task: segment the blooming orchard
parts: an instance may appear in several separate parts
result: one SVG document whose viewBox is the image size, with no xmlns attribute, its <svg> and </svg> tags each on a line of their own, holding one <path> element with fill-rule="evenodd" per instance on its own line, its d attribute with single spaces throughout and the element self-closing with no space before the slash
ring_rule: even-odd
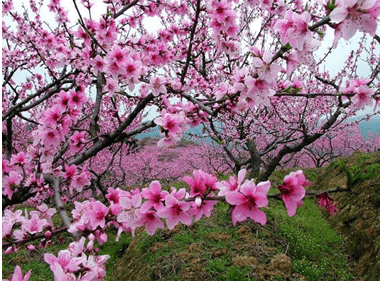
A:
<svg viewBox="0 0 382 281">
<path fill-rule="evenodd" d="M 280 193 L 268 195 L 271 184 L 267 179 L 284 157 L 298 152 L 338 126 L 364 106 L 373 105 L 376 111 L 379 105 L 379 63 L 377 26 L 379 18 L 379 0 L 275 1 L 205 0 L 155 1 L 139 0 L 97 1 L 85 0 L 37 2 L 30 0 L 28 5 L 16 8 L 17 2 L 3 1 L 2 111 L 3 133 L 3 248 L 8 255 L 23 246 L 32 251 L 39 240 L 38 248 L 50 246 L 54 235 L 67 231 L 73 234 L 75 241 L 57 255 L 45 254 L 44 259 L 50 266 L 56 280 L 101 280 L 106 276 L 105 266 L 108 256 L 98 255 L 95 243 L 101 244 L 108 240 L 107 229 L 114 228 L 118 231 L 117 240 L 123 232 L 134 234 L 135 228 L 144 227 L 150 236 L 166 225 L 171 229 L 178 223 L 190 225 L 204 216 L 209 217 L 217 201 L 224 201 L 232 206 L 232 219 L 234 224 L 248 218 L 265 225 L 267 218 L 262 208 L 267 207 L 270 198 L 283 200 L 289 215 L 294 215 L 304 196 L 308 182 L 301 171 L 291 172 L 278 187 Z M 238 177 L 232 176 L 229 181 L 220 181 L 213 175 L 196 167 L 191 176 L 184 177 L 187 188 L 164 190 L 158 181 L 143 182 L 143 189 L 125 189 L 130 178 L 126 165 L 134 165 L 137 146 L 135 136 L 157 126 L 161 135 L 158 150 L 179 142 L 187 129 L 201 124 L 223 149 L 232 162 Z M 351 50 L 342 70 L 334 75 L 320 68 L 331 56 L 332 50 L 341 46 L 341 41 L 351 39 L 357 31 L 364 34 L 357 46 Z M 11 280 L 28 280 L 31 273 L 24 275 L 18 265 Z M 232 152 L 232 148 L 248 150 L 250 159 L 242 159 Z M 313 55 L 323 43 L 331 47 L 320 59 Z M 59 228 L 52 224 L 52 217 L 56 212 L 60 214 L 64 226 Z M 359 75 L 357 71 L 361 60 L 366 60 L 370 70 Z M 320 204 L 334 210 L 330 198 L 321 195 Z M 48 24 L 42 16 L 47 13 L 54 15 L 56 20 Z M 246 179 L 245 166 L 260 182 Z M 19 210 L 22 203 L 36 210 Z M 326 38 L 329 33 L 334 34 L 334 42 Z M 74 208 L 69 212 L 66 207 L 71 201 Z M 236 139 L 231 146 L 225 138 Z M 158 23 L 155 27 L 148 27 L 153 20 Z M 273 151 L 273 156 L 265 159 L 266 154 Z M 147 111 L 157 110 L 154 117 Z M 100 6 L 104 13 L 97 17 Z M 86 200 L 76 201 L 85 196 Z"/>
</svg>

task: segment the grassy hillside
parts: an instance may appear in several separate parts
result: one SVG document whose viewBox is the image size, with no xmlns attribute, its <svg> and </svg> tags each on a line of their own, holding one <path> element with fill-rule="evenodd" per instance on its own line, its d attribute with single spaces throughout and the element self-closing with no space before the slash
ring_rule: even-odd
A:
<svg viewBox="0 0 382 281">
<path fill-rule="evenodd" d="M 323 280 L 327 281 L 348 280 L 379 280 L 379 152 L 371 154 L 355 154 L 349 158 L 339 159 L 326 168 L 303 170 L 312 183 L 311 189 L 322 190 L 339 186 L 343 188 L 350 187 L 350 191 L 332 195 L 335 199 L 340 210 L 335 216 L 329 216 L 326 210 L 318 209 L 315 198 L 305 199 L 302 207 L 298 208 L 297 215 L 289 218 L 281 201 L 270 201 L 270 207 L 266 211 L 268 222 L 264 227 L 249 220 L 233 226 L 228 207 L 225 203 L 219 203 L 211 218 L 204 218 L 191 226 L 177 225 L 174 230 L 160 230 L 153 237 L 139 230 L 134 238 L 123 235 L 118 243 L 114 242 L 115 232 L 112 231 L 108 242 L 100 247 L 99 254 L 107 254 L 111 256 L 107 264 L 107 280 L 222 280 L 226 281 L 243 280 Z M 17 253 L 3 257 L 3 278 L 9 278 L 15 265 L 19 262 L 24 272 L 32 268 L 32 280 L 53 280 L 49 267 L 41 258 L 43 253 L 51 249 L 40 249 L 33 253 L 21 250 Z M 69 243 L 69 237 L 64 235 L 56 240 L 56 245 L 52 250 L 55 254 Z M 290 170 L 283 170 L 274 172 L 271 181 L 278 185 Z M 176 183 L 178 188 L 184 183 Z M 272 187 L 271 193 L 278 191 Z"/>
</svg>

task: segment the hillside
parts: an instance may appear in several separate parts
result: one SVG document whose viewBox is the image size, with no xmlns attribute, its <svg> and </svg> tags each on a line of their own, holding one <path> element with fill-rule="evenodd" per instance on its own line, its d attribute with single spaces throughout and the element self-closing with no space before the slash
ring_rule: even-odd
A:
<svg viewBox="0 0 382 281">
<path fill-rule="evenodd" d="M 339 212 L 333 216 L 329 215 L 327 210 L 318 208 L 316 198 L 304 199 L 304 205 L 298 208 L 296 216 L 289 218 L 281 201 L 270 199 L 269 209 L 265 210 L 268 220 L 264 227 L 248 220 L 233 226 L 227 204 L 220 202 L 210 218 L 204 218 L 188 227 L 179 224 L 172 230 L 157 231 L 154 236 L 148 236 L 144 231 L 137 229 L 135 237 L 122 235 L 120 241 L 115 243 L 116 231 L 113 227 L 108 234 L 108 242 L 99 247 L 99 255 L 109 254 L 110 258 L 106 264 L 107 272 L 106 280 L 142 281 L 157 280 L 190 280 L 261 281 L 265 280 L 294 281 L 318 280 L 333 281 L 379 281 L 380 213 L 380 167 L 379 160 L 381 155 L 377 152 L 369 154 L 354 153 L 351 157 L 338 159 L 325 168 L 304 169 L 305 175 L 312 181 L 311 190 L 321 190 L 339 187 L 351 189 L 348 191 L 330 195 L 335 199 Z M 55 255 L 72 241 L 71 235 L 64 233 L 54 239 L 52 247 L 37 249 L 33 252 L 20 248 L 17 253 L 3 256 L 2 273 L 4 278 L 11 278 L 15 265 L 19 264 L 24 272 L 32 269 L 31 281 L 54 280 L 48 265 L 42 257 L 46 252 L 51 252 Z M 289 173 L 291 169 L 275 171 L 271 179 L 275 186 L 281 183 L 284 176 Z M 185 186 L 182 182 L 172 184 L 178 188 Z M 278 192 L 275 188 L 271 188 L 270 193 Z M 58 214 L 53 220 L 60 220 Z"/>
<path fill-rule="evenodd" d="M 248 220 L 233 227 L 226 204 L 220 203 L 210 219 L 205 218 L 189 227 L 179 225 L 172 231 L 162 231 L 151 237 L 142 232 L 132 239 L 121 260 L 114 265 L 114 275 L 108 280 L 334 280 L 379 280 L 379 225 L 379 152 L 372 154 L 356 154 L 348 158 L 338 160 L 326 168 L 304 171 L 313 183 L 311 189 L 319 189 L 332 188 L 337 186 L 346 187 L 348 175 L 344 167 L 348 167 L 354 174 L 359 171 L 364 175 L 373 175 L 352 182 L 352 191 L 334 195 L 340 210 L 335 216 L 329 217 L 326 210 L 319 210 L 314 199 L 306 199 L 295 217 L 289 218 L 285 213 L 284 206 L 280 203 L 272 204 L 267 211 L 268 222 L 265 228 Z M 278 172 L 274 176 L 274 180 L 281 179 L 290 171 Z"/>
</svg>

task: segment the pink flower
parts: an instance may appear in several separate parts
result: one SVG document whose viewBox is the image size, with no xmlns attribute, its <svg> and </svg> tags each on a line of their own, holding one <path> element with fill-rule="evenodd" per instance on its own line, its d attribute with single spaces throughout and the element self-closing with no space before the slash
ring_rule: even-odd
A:
<svg viewBox="0 0 382 281">
<path fill-rule="evenodd" d="M 284 177 L 284 181 L 282 185 L 278 186 L 281 194 L 281 197 L 287 209 L 287 214 L 291 217 L 295 215 L 297 207 L 301 202 L 305 195 L 305 191 L 304 186 L 311 184 L 306 179 L 302 171 L 299 170 L 295 172 L 292 172 L 288 175 Z"/>
<path fill-rule="evenodd" d="M 62 90 L 59 93 L 58 99 L 56 100 L 57 104 L 63 112 L 67 107 L 69 103 L 70 99 L 70 94 Z"/>
<path fill-rule="evenodd" d="M 85 257 L 81 257 L 77 258 L 72 256 L 70 251 L 68 250 L 61 250 L 60 252 L 59 250 L 57 257 L 50 253 L 48 253 L 44 254 L 44 258 L 45 262 L 49 264 L 52 271 L 54 271 L 56 267 L 60 267 L 66 271 L 73 272 L 74 272 L 80 269 L 79 265 L 83 262 Z"/>
<path fill-rule="evenodd" d="M 126 58 L 126 51 L 125 49 L 121 49 L 118 45 L 114 45 L 112 51 L 109 52 L 106 58 L 112 62 L 115 62 L 118 66 L 122 66 L 125 62 Z"/>
<path fill-rule="evenodd" d="M 89 186 L 91 183 L 90 177 L 90 173 L 87 171 L 83 171 L 78 175 L 74 176 L 70 183 L 71 187 L 75 188 L 78 192 L 81 192 L 85 186 Z"/>
<path fill-rule="evenodd" d="M 184 177 L 183 179 L 186 183 L 190 185 L 191 189 L 190 194 L 192 196 L 206 196 L 208 193 L 217 189 L 216 184 L 217 180 L 216 177 L 202 171 L 203 170 L 198 170 L 193 172 L 193 178 L 192 178 L 188 176 Z"/>
<path fill-rule="evenodd" d="M 351 98 L 351 102 L 353 103 L 355 108 L 360 109 L 364 108 L 366 106 L 372 106 L 374 98 L 373 97 L 374 91 L 371 89 L 365 86 L 361 86 L 356 90 L 357 94 Z"/>
<path fill-rule="evenodd" d="M 377 25 L 377 19 L 379 12 L 375 13 L 376 10 L 379 11 L 379 1 L 375 0 L 366 0 L 362 1 L 356 0 L 343 0 L 339 1 L 339 5 L 333 10 L 329 16 L 333 22 L 338 23 L 342 23 L 340 27 L 340 31 L 344 39 L 349 40 L 355 34 L 358 29 L 370 34 L 372 36 L 374 36 L 376 31 Z"/>
<path fill-rule="evenodd" d="M 164 224 L 156 214 L 154 211 L 148 211 L 144 213 L 140 210 L 136 210 L 135 213 L 137 217 L 137 221 L 135 222 L 139 225 L 144 225 L 147 233 L 152 236 L 157 231 L 155 230 L 159 228 L 163 229 L 164 228 Z"/>
<path fill-rule="evenodd" d="M 334 199 L 330 197 L 328 193 L 326 192 L 323 193 L 315 195 L 316 198 L 318 198 L 318 206 L 327 208 L 330 214 L 330 215 L 334 215 L 335 213 L 339 211 L 339 210 L 334 204 Z"/>
<path fill-rule="evenodd" d="M 166 134 L 167 135 L 175 136 L 182 133 L 183 132 L 183 128 L 185 124 L 185 120 L 184 120 L 183 116 L 176 114 L 165 113 L 163 117 L 159 117 L 155 119 L 154 123 L 160 126 L 161 126 Z"/>
<path fill-rule="evenodd" d="M 11 171 L 8 176 L 4 177 L 3 179 L 3 183 L 4 187 L 3 194 L 8 196 L 10 200 L 11 199 L 12 199 L 13 192 L 18 186 L 23 178 L 20 174 L 16 173 L 18 172 Z"/>
<path fill-rule="evenodd" d="M 73 178 L 76 173 L 76 166 L 77 165 L 73 164 L 70 166 L 69 166 L 65 164 L 65 171 L 64 178 L 69 178 L 69 179 Z"/>
<path fill-rule="evenodd" d="M 152 91 L 154 96 L 160 96 L 158 95 L 162 93 L 165 94 L 167 93 L 167 90 L 164 84 L 165 80 L 164 78 L 160 77 L 155 77 L 150 79 L 150 83 L 148 86 Z"/>
<path fill-rule="evenodd" d="M 210 200 L 202 200 L 199 205 L 196 200 L 200 200 L 200 196 L 195 199 L 195 203 L 192 203 L 192 209 L 189 210 L 188 213 L 193 216 L 195 216 L 195 222 L 201 219 L 202 215 L 205 215 L 207 218 L 210 217 L 212 212 L 214 208 L 214 205 L 218 203 L 218 201 Z"/>
<path fill-rule="evenodd" d="M 231 176 L 229 180 L 230 181 L 224 181 L 216 183 L 217 188 L 220 189 L 218 196 L 225 196 L 228 192 L 235 191 L 237 190 L 243 181 L 245 177 L 246 173 L 246 169 L 243 169 L 239 171 L 237 180 L 235 177 Z"/>
<path fill-rule="evenodd" d="M 26 156 L 24 152 L 20 152 L 17 154 L 12 155 L 11 162 L 10 160 L 10 165 L 25 165 L 26 163 Z"/>
<path fill-rule="evenodd" d="M 86 211 L 85 214 L 86 218 L 89 219 L 89 224 L 92 230 L 96 229 L 99 226 L 104 229 L 106 221 L 105 219 L 107 214 L 109 210 L 104 204 L 98 201 L 95 202 L 90 205 L 92 206 L 91 210 Z"/>
<path fill-rule="evenodd" d="M 102 72 L 106 64 L 105 62 L 101 56 L 98 55 L 94 58 L 93 63 L 93 67 L 95 72 L 97 73 L 98 71 L 101 72 Z"/>
<path fill-rule="evenodd" d="M 31 216 L 31 219 L 27 219 L 23 221 L 21 228 L 23 232 L 28 232 L 31 234 L 33 234 L 38 233 L 42 231 L 44 226 L 47 224 L 47 220 L 45 219 L 39 219 L 41 218 L 37 215 L 35 214 Z"/>
<path fill-rule="evenodd" d="M 70 149 L 74 152 L 75 152 L 79 151 L 82 147 L 82 146 L 86 141 L 84 137 L 86 132 L 84 131 L 81 132 L 75 131 L 71 137 L 70 137 L 69 141 Z"/>
<path fill-rule="evenodd" d="M 282 70 L 281 66 L 275 63 L 271 64 L 273 56 L 271 52 L 265 51 L 262 57 L 255 57 L 253 60 L 253 64 L 255 67 L 258 75 L 260 79 L 262 79 L 269 83 L 273 83 L 275 82 L 277 78 L 277 74 Z"/>
<path fill-rule="evenodd" d="M 48 110 L 44 113 L 44 124 L 47 125 L 56 126 L 60 120 L 62 116 L 62 110 L 61 106 L 57 105 L 52 108 Z"/>
<path fill-rule="evenodd" d="M 59 133 L 59 131 L 52 129 L 46 128 L 42 130 L 44 145 L 47 147 L 54 147 L 60 144 L 61 139 Z"/>
<path fill-rule="evenodd" d="M 82 106 L 82 105 L 87 99 L 84 92 L 82 91 L 70 91 L 70 99 L 68 103 L 68 105 L 72 107 L 76 107 L 78 108 Z"/>
<path fill-rule="evenodd" d="M 292 9 L 286 12 L 284 19 L 278 20 L 274 26 L 275 30 L 280 33 L 281 39 L 281 43 L 284 45 L 288 43 L 293 47 L 301 51 L 302 51 L 304 43 L 312 38 L 312 33 L 309 29 L 309 22 L 311 18 L 310 14 L 306 10 L 301 14 L 296 13 Z"/>
<path fill-rule="evenodd" d="M 162 218 L 165 218 L 166 220 L 167 225 L 170 230 L 174 228 L 179 222 L 181 222 L 186 225 L 191 225 L 192 221 L 192 220 L 191 216 L 187 213 L 190 207 L 190 203 L 182 201 L 179 202 L 173 195 L 169 194 L 165 196 L 165 207 L 157 211 L 157 215 Z"/>
<path fill-rule="evenodd" d="M 126 60 L 125 71 L 124 75 L 128 78 L 135 76 L 138 76 L 142 65 L 140 62 L 141 61 L 134 60 L 131 58 L 127 58 Z"/>
<path fill-rule="evenodd" d="M 168 193 L 167 191 L 161 191 L 161 186 L 159 182 L 158 181 L 154 181 L 150 184 L 150 188 L 144 188 L 141 193 L 142 197 L 148 200 L 143 203 L 140 208 L 141 213 L 146 213 L 150 209 L 153 207 L 157 210 L 163 208 L 163 204 L 162 202 L 164 201 L 165 197 Z"/>
<path fill-rule="evenodd" d="M 118 188 L 116 189 L 114 189 L 110 187 L 109 189 L 108 187 L 108 193 L 106 196 L 110 203 L 115 204 L 119 204 L 120 198 L 125 197 L 131 197 L 131 194 L 127 191 L 122 190 Z"/>
<path fill-rule="evenodd" d="M 107 84 L 105 86 L 105 90 L 107 91 L 112 95 L 116 93 L 117 92 L 119 92 L 120 88 L 118 85 L 118 81 L 119 80 L 110 78 L 108 79 L 107 80 Z"/>
<path fill-rule="evenodd" d="M 262 207 L 266 207 L 268 204 L 268 200 L 266 195 L 271 187 L 271 183 L 269 181 L 265 182 L 261 182 L 257 185 L 252 181 L 246 180 L 243 185 L 240 186 L 239 191 L 234 191 L 226 193 L 226 199 L 228 203 L 235 206 L 232 212 L 232 217 L 233 223 L 235 226 L 237 221 L 244 221 L 249 217 L 256 222 L 258 222 L 263 226 L 267 221 L 265 213 L 258 208 Z"/>
<path fill-rule="evenodd" d="M 14 273 L 11 279 L 10 280 L 6 279 L 3 280 L 6 281 L 28 281 L 31 275 L 31 271 L 30 269 L 24 277 L 21 270 L 21 268 L 17 265 L 15 269 Z"/>
</svg>

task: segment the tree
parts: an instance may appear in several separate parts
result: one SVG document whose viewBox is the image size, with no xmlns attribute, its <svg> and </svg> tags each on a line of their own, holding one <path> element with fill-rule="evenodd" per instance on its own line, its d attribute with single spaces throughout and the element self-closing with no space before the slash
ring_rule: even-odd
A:
<svg viewBox="0 0 382 281">
<path fill-rule="evenodd" d="M 47 253 L 44 257 L 57 279 L 74 278 L 81 280 L 104 279 L 106 256 L 95 257 L 93 245 L 107 240 L 106 226 L 114 226 L 121 232 L 134 232 L 134 228 L 143 226 L 150 235 L 163 226 L 163 218 L 171 229 L 179 222 L 189 225 L 204 215 L 208 217 L 217 201 L 222 199 L 233 206 L 232 218 L 234 223 L 250 218 L 263 225 L 267 220 L 260 208 L 267 206 L 269 198 L 277 198 L 284 201 L 289 215 L 293 216 L 305 193 L 304 186 L 308 184 L 301 171 L 291 173 L 279 187 L 280 193 L 272 196 L 266 195 L 271 185 L 269 181 L 257 183 L 244 179 L 245 173 L 240 167 L 249 163 L 254 176 L 268 149 L 274 152 L 261 179 L 266 180 L 285 155 L 296 152 L 313 142 L 364 106 L 379 103 L 379 61 L 375 47 L 380 38 L 376 33 L 380 1 L 327 1 L 322 4 L 298 1 L 208 1 L 194 0 L 177 2 L 134 0 L 105 1 L 96 5 L 89 0 L 73 1 L 71 10 L 58 0 L 51 0 L 47 6 L 56 21 L 47 23 L 40 15 L 47 13 L 44 5 L 31 0 L 22 12 L 16 10 L 11 0 L 3 2 L 3 108 L 3 246 L 9 254 L 23 244 L 33 251 L 31 241 L 42 238 L 41 247 L 49 245 L 52 235 L 65 231 L 72 233 L 76 240 L 57 257 Z M 267 133 L 248 138 L 239 136 L 237 145 L 246 145 L 251 159 L 235 163 L 238 177 L 222 183 L 214 176 L 199 170 L 184 179 L 189 186 L 189 197 L 185 199 L 186 189 L 163 191 L 159 182 L 154 181 L 144 189 L 122 190 L 127 177 L 122 164 L 125 158 L 131 155 L 136 145 L 135 136 L 157 126 L 161 133 L 158 147 L 169 146 L 179 141 L 187 127 L 205 124 L 230 156 L 230 147 L 214 129 L 214 124 L 222 122 L 246 134 L 252 132 L 251 124 L 258 124 Z M 340 38 L 349 39 L 359 30 L 365 34 L 359 47 L 351 52 L 343 70 L 333 77 L 318 67 L 329 57 L 330 49 L 320 61 L 315 61 L 312 55 L 321 43 L 327 42 L 329 30 L 334 30 L 335 42 L 328 42 L 335 49 Z M 369 77 L 358 76 L 357 71 L 364 47 L 371 70 Z M 13 206 L 25 202 L 37 209 L 23 214 Z M 58 211 L 65 226 L 58 228 L 51 224 L 51 216 Z M 64 205 L 71 201 L 75 204 L 69 217 Z M 150 19 L 158 23 L 154 32 L 148 29 Z M 16 268 L 14 280 L 23 278 L 20 269 Z M 149 108 L 157 108 L 155 117 L 146 113 Z M 76 200 L 80 195 L 94 198 L 80 202 Z M 95 15 L 99 4 L 103 12 L 100 16 Z M 229 136 L 231 127 L 224 131 Z"/>
</svg>

